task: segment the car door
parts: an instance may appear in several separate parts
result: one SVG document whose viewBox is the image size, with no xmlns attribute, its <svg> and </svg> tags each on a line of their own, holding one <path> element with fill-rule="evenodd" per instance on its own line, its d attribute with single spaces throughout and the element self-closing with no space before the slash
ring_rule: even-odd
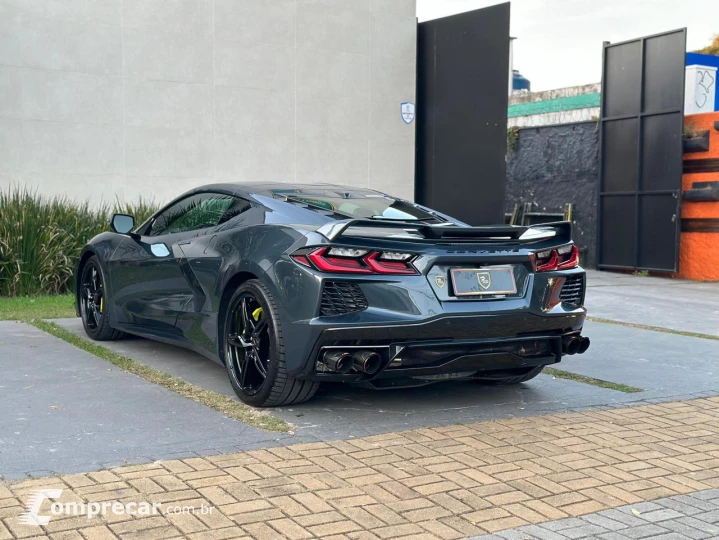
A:
<svg viewBox="0 0 719 540">
<path fill-rule="evenodd" d="M 174 328 L 178 315 L 197 295 L 197 282 L 187 262 L 183 247 L 210 233 L 235 199 L 230 195 L 209 192 L 193 194 L 178 201 L 161 211 L 137 231 L 139 237 L 126 237 L 109 261 L 114 309 L 119 325 L 133 325 L 137 331 L 142 330 L 160 336 L 180 338 L 182 334 Z"/>
</svg>

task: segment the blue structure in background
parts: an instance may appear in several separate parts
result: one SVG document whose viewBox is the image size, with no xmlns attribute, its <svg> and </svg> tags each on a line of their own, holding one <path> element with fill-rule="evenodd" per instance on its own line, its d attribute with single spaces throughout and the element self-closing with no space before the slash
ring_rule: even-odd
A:
<svg viewBox="0 0 719 540">
<path fill-rule="evenodd" d="M 530 81 L 521 75 L 518 70 L 513 70 L 513 81 L 512 85 L 513 91 L 520 90 L 525 90 L 529 93 L 531 85 Z"/>
<path fill-rule="evenodd" d="M 717 73 L 719 74 L 719 56 L 688 52 L 686 55 L 686 66 L 695 65 L 699 65 L 711 67 L 715 67 L 718 69 Z M 715 88 L 715 111 L 719 111 L 719 87 L 716 80 L 714 84 Z"/>
</svg>

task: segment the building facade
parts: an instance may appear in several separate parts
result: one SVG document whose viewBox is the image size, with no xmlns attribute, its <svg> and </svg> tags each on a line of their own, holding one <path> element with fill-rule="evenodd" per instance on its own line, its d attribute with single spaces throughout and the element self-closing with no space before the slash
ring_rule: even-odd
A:
<svg viewBox="0 0 719 540">
<path fill-rule="evenodd" d="M 515 92 L 509 97 L 508 118 L 508 127 L 528 127 L 571 123 L 598 120 L 600 113 L 601 83 L 592 84 L 546 91 L 534 92 Z"/>
<path fill-rule="evenodd" d="M 189 188 L 211 182 L 247 181 L 328 182 L 379 189 L 411 199 L 414 193 L 414 123 L 401 116 L 401 104 L 415 102 L 416 52 L 415 0 L 76 0 L 10 0 L 0 3 L 0 187 L 23 185 L 44 193 L 94 201 L 132 200 L 141 195 L 162 202 Z"/>
</svg>

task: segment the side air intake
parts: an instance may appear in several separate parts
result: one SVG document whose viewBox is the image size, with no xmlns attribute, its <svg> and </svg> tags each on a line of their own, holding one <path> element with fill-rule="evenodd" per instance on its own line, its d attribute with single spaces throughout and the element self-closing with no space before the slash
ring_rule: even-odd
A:
<svg viewBox="0 0 719 540">
<path fill-rule="evenodd" d="M 335 316 L 364 310 L 368 307 L 368 303 L 359 286 L 353 283 L 338 281 L 325 281 L 323 287 L 321 301 L 320 316 Z"/>
<path fill-rule="evenodd" d="M 567 277 L 560 293 L 560 298 L 563 303 L 573 307 L 579 307 L 583 305 L 585 292 L 584 274 L 578 274 Z"/>
</svg>

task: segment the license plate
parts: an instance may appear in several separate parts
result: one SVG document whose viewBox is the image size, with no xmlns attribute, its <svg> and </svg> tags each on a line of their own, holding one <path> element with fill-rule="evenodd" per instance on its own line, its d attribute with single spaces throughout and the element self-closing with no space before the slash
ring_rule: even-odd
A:
<svg viewBox="0 0 719 540">
<path fill-rule="evenodd" d="M 516 284 L 512 267 L 493 267 L 491 268 L 457 269 L 451 269 L 452 280 L 455 293 L 458 296 L 481 295 L 490 295 L 513 294 L 517 292 Z"/>
</svg>

